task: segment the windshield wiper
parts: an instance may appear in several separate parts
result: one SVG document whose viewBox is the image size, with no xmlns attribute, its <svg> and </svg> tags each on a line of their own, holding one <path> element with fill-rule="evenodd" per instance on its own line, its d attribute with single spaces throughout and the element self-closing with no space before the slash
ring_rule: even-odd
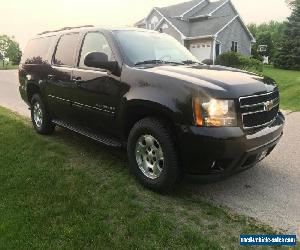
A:
<svg viewBox="0 0 300 250">
<path fill-rule="evenodd" d="M 135 63 L 135 66 L 146 64 L 173 64 L 178 65 L 182 65 L 185 63 L 175 62 L 170 61 L 156 60 L 145 60 L 147 61 L 143 61 L 141 62 Z"/>
<path fill-rule="evenodd" d="M 165 64 L 171 64 L 180 65 L 184 65 L 184 63 L 177 62 L 169 61 L 164 61 Z"/>
<path fill-rule="evenodd" d="M 182 61 L 182 63 L 187 65 L 196 64 L 201 64 L 199 62 L 190 60 L 184 60 L 186 61 Z"/>
<path fill-rule="evenodd" d="M 143 61 L 135 63 L 135 66 L 146 64 L 160 64 L 165 63 L 161 60 L 147 60 Z"/>
</svg>

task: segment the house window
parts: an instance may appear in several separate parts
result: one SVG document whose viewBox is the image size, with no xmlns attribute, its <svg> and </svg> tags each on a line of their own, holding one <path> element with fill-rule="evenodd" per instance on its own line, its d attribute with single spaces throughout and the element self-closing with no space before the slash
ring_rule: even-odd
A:
<svg viewBox="0 0 300 250">
<path fill-rule="evenodd" d="M 238 52 L 238 42 L 234 41 L 232 41 L 232 44 L 231 51 L 236 52 Z"/>
</svg>

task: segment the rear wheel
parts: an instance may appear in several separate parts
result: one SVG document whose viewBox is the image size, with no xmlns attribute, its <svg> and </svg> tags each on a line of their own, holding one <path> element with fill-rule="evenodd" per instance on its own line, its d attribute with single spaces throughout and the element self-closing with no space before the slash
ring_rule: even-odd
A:
<svg viewBox="0 0 300 250">
<path fill-rule="evenodd" d="M 51 121 L 50 115 L 46 109 L 44 104 L 39 94 L 34 94 L 31 100 L 31 117 L 33 125 L 35 129 L 39 134 L 43 134 L 46 135 L 51 134 L 54 132 L 55 126 Z"/>
<path fill-rule="evenodd" d="M 174 188 L 181 178 L 182 174 L 178 162 L 178 158 L 175 144 L 169 129 L 164 122 L 155 118 L 145 118 L 134 125 L 129 136 L 127 149 L 130 166 L 137 179 L 144 185 L 149 188 L 159 192 L 169 192 Z"/>
</svg>

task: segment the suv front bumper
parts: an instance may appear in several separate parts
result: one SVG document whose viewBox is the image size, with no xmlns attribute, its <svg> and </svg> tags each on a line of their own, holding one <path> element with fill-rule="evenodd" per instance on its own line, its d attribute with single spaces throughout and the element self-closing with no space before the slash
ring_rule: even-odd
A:
<svg viewBox="0 0 300 250">
<path fill-rule="evenodd" d="M 279 141 L 283 134 L 283 129 L 285 121 L 283 114 L 280 111 L 274 122 L 267 127 L 251 133 L 247 133 L 239 127 L 225 127 L 215 128 L 209 127 L 183 126 L 179 126 L 177 135 L 179 140 L 181 160 L 186 172 L 190 174 L 204 175 L 208 177 L 225 177 L 247 169 L 253 166 L 265 157 L 271 153 Z"/>
</svg>

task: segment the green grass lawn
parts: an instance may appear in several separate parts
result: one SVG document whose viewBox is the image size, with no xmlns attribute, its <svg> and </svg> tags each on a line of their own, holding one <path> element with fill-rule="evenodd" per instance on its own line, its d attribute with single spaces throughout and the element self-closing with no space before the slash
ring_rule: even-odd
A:
<svg viewBox="0 0 300 250">
<path fill-rule="evenodd" d="M 285 70 L 273 68 L 274 67 L 270 67 L 266 66 L 268 67 L 264 67 L 264 74 L 274 79 L 278 83 L 280 91 L 281 97 L 281 108 L 286 109 L 288 109 L 294 111 L 300 111 L 300 71 Z"/>
<path fill-rule="evenodd" d="M 0 70 L 7 70 L 18 69 L 19 66 L 17 65 L 12 65 L 10 62 L 7 66 L 6 64 L 3 68 L 3 63 L 1 59 L 0 62 Z"/>
<path fill-rule="evenodd" d="M 0 110 L 0 249 L 188 249 L 239 249 L 239 234 L 244 233 L 254 234 L 265 233 L 274 233 L 273 230 L 250 219 L 232 214 L 223 208 L 217 207 L 201 200 L 201 195 L 194 192 L 198 184 L 190 184 L 186 183 L 173 194 L 168 196 L 163 196 L 152 192 L 139 185 L 128 171 L 125 151 L 104 147 L 89 140 L 61 129 L 57 130 L 53 136 L 45 137 L 37 135 L 33 130 L 29 121 L 1 107 Z"/>
</svg>

